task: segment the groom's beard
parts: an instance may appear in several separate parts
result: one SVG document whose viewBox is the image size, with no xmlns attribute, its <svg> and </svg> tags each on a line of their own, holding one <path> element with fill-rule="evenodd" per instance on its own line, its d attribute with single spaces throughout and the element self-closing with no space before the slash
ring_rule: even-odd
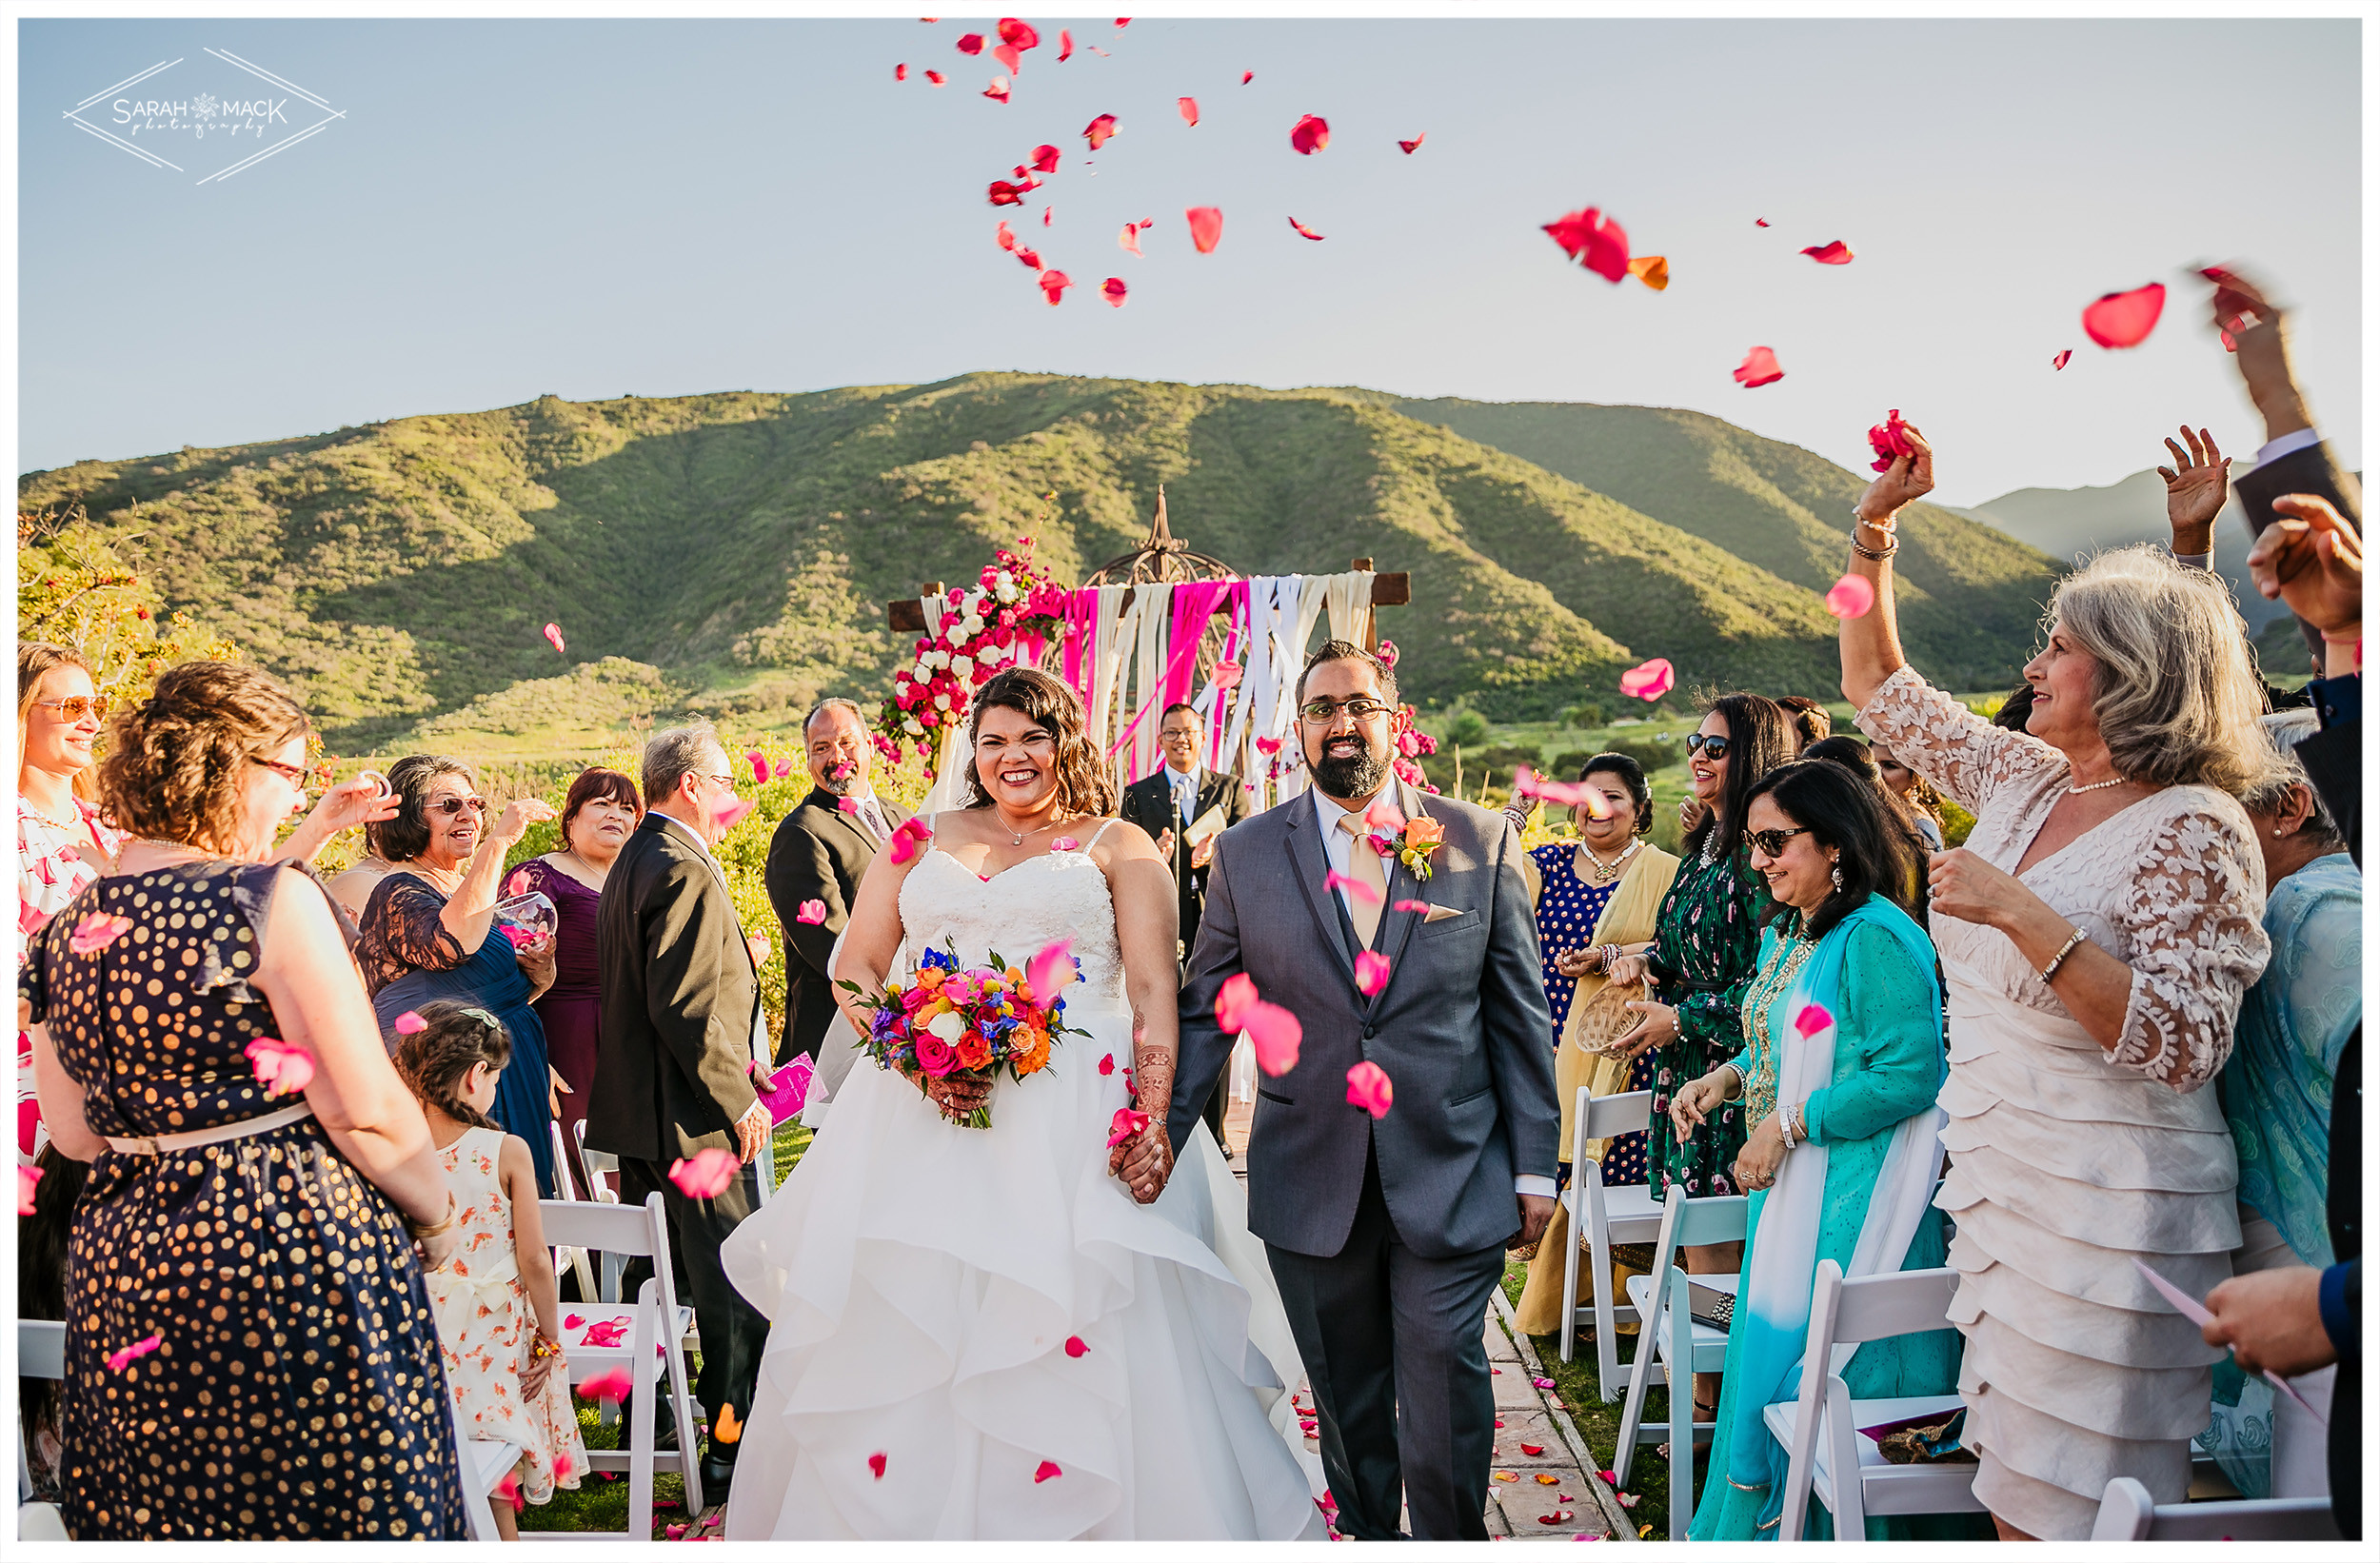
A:
<svg viewBox="0 0 2380 1563">
<path fill-rule="evenodd" d="M 1385 746 L 1376 752 L 1366 743 L 1357 755 L 1334 757 L 1328 753 L 1327 742 L 1322 755 L 1310 762 L 1313 783 L 1328 797 L 1356 801 L 1372 796 L 1385 784 L 1391 773 L 1389 755 Z"/>
</svg>

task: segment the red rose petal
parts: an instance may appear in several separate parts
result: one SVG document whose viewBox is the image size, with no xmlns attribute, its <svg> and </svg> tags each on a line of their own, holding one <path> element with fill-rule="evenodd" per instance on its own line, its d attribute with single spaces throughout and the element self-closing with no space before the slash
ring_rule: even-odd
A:
<svg viewBox="0 0 2380 1563">
<path fill-rule="evenodd" d="M 1872 464 L 1872 469 L 1878 472 L 1888 471 L 1896 457 L 1914 457 L 1916 449 L 1905 432 L 1908 426 L 1897 409 L 1892 409 L 1884 423 L 1871 427 L 1869 434 L 1872 449 L 1876 459 Z"/>
<path fill-rule="evenodd" d="M 880 1481 L 883 1478 L 887 1463 L 887 1454 L 883 1452 L 877 1452 L 868 1456 L 867 1464 L 875 1478 Z"/>
<path fill-rule="evenodd" d="M 1399 139 L 1398 144 L 1405 154 L 1410 155 L 1423 143 L 1426 137 L 1426 132 L 1420 132 L 1410 140 Z"/>
<path fill-rule="evenodd" d="M 1021 244 L 1015 249 L 1016 258 L 1026 267 L 1038 273 L 1042 269 L 1042 262 L 1037 251 Z"/>
<path fill-rule="evenodd" d="M 1089 1347 L 1078 1336 L 1069 1336 L 1064 1345 L 1065 1354 L 1071 1358 L 1079 1358 L 1087 1354 Z"/>
<path fill-rule="evenodd" d="M 1312 241 L 1322 241 L 1324 237 L 1292 216 L 1287 219 L 1291 227 L 1303 237 Z"/>
<path fill-rule="evenodd" d="M 982 94 L 987 98 L 1005 104 L 1010 101 L 1010 86 L 1009 77 L 996 74 Z"/>
<path fill-rule="evenodd" d="M 1073 286 L 1071 279 L 1063 271 L 1053 268 L 1041 272 L 1038 284 L 1044 292 L 1048 303 L 1052 306 L 1058 305 L 1064 290 Z"/>
<path fill-rule="evenodd" d="M 1057 58 L 1061 64 L 1071 58 L 1075 47 L 1070 30 L 1061 29 L 1060 34 L 1061 49 Z"/>
<path fill-rule="evenodd" d="M 1623 694 L 1648 701 L 1658 700 L 1675 686 L 1675 670 L 1668 659 L 1655 658 L 1623 674 L 1618 682 Z"/>
<path fill-rule="evenodd" d="M 1127 223 L 1121 228 L 1118 240 L 1119 247 L 1138 257 L 1143 255 L 1140 244 L 1140 229 L 1137 224 Z"/>
<path fill-rule="evenodd" d="M 1244 70 L 1241 79 L 1241 85 L 1247 85 L 1253 80 L 1253 70 Z"/>
<path fill-rule="evenodd" d="M 1603 217 L 1597 208 L 1590 208 L 1569 213 L 1541 227 L 1569 256 L 1615 285 L 1629 275 L 1628 236 L 1616 221 Z"/>
<path fill-rule="evenodd" d="M 1111 276 L 1103 281 L 1101 292 L 1111 307 L 1121 307 L 1125 304 L 1128 291 L 1127 284 L 1121 278 Z"/>
<path fill-rule="evenodd" d="M 923 72 L 924 77 L 930 85 L 938 88 L 946 84 L 947 78 L 942 72 L 929 69 Z"/>
<path fill-rule="evenodd" d="M 2152 283 L 2133 290 L 2105 294 L 2083 310 L 2082 323 L 2087 334 L 2101 347 L 2120 348 L 2135 346 L 2149 336 L 2160 318 L 2167 291 L 2161 283 Z"/>
<path fill-rule="evenodd" d="M 1177 99 L 1178 110 L 1186 125 L 1194 127 L 1199 123 L 1200 117 L 1199 106 L 1195 97 L 1183 96 Z"/>
<path fill-rule="evenodd" d="M 1029 165 L 1038 171 L 1046 173 L 1057 171 L 1061 150 L 1054 145 L 1042 144 L 1035 147 Z"/>
<path fill-rule="evenodd" d="M 1111 1053 L 1103 1056 L 1098 1066 L 1098 1073 L 1103 1077 L 1110 1076 L 1115 1072 L 1114 1057 Z"/>
<path fill-rule="evenodd" d="M 1197 250 L 1200 253 L 1211 253 L 1220 242 L 1223 218 L 1220 208 L 1212 207 L 1197 207 L 1186 209 L 1185 214 Z"/>
<path fill-rule="evenodd" d="M 1785 375 L 1774 352 L 1769 346 L 1754 346 L 1739 366 L 1734 372 L 1734 378 L 1746 388 L 1754 388 L 1775 383 Z"/>
<path fill-rule="evenodd" d="M 1327 121 L 1317 115 L 1308 114 L 1300 117 L 1290 132 L 1290 143 L 1294 150 L 1302 155 L 1311 155 L 1328 147 L 1330 130 Z"/>
<path fill-rule="evenodd" d="M 544 635 L 559 653 L 566 654 L 562 632 L 557 623 L 549 623 L 544 627 Z"/>
<path fill-rule="evenodd" d="M 1062 1474 L 1061 1468 L 1055 1462 L 1046 1459 L 1041 1462 L 1035 1473 L 1033 1479 L 1037 1485 Z"/>
<path fill-rule="evenodd" d="M 1003 219 L 998 222 L 995 234 L 996 243 L 1004 250 L 1014 251 L 1018 245 L 1018 241 L 1007 221 Z"/>
<path fill-rule="evenodd" d="M 1806 1039 L 1834 1024 L 1834 1017 L 1821 1005 L 1810 1002 L 1797 1012 L 1793 1022 L 1795 1030 Z"/>
<path fill-rule="evenodd" d="M 1006 67 L 1011 73 L 1015 72 L 1021 69 L 1021 52 L 1014 47 L 1004 43 L 989 50 L 994 58 Z"/>
<path fill-rule="evenodd" d="M 979 33 L 967 33 L 961 36 L 956 42 L 956 47 L 959 51 L 971 56 L 980 54 L 984 47 L 984 38 Z"/>
<path fill-rule="evenodd" d="M 1543 1454 L 1543 1446 L 1523 1443 L 1518 1446 L 1525 1455 L 1534 1456 Z"/>
<path fill-rule="evenodd" d="M 993 180 L 988 186 L 988 202 L 994 206 L 1021 206 L 1023 188 L 1004 180 Z"/>
<path fill-rule="evenodd" d="M 1347 1087 L 1346 1099 L 1350 1104 L 1360 1107 L 1376 1119 L 1386 1118 L 1393 1105 L 1394 1092 L 1392 1080 L 1378 1065 L 1369 1060 L 1362 1060 L 1349 1069 L 1346 1076 Z"/>
<path fill-rule="evenodd" d="M 1761 228 L 1767 228 L 1771 226 L 1765 218 L 1755 218 L 1755 226 Z"/>
<path fill-rule="evenodd" d="M 1082 133 L 1088 142 L 1091 150 L 1098 151 L 1117 133 L 1117 117 L 1111 113 L 1102 113 L 1092 119 Z"/>
<path fill-rule="evenodd" d="M 1015 17 L 1005 17 L 999 22 L 997 30 L 1003 43 L 1019 50 L 1030 49 L 1039 46 L 1040 36 L 1036 29 L 1028 23 Z"/>
<path fill-rule="evenodd" d="M 1839 266 L 1848 264 L 1855 257 L 1845 243 L 1837 239 L 1824 246 L 1807 247 L 1800 251 L 1821 265 Z"/>
<path fill-rule="evenodd" d="M 905 82 L 908 75 L 908 68 L 905 63 L 896 65 L 895 76 L 896 82 Z"/>
</svg>

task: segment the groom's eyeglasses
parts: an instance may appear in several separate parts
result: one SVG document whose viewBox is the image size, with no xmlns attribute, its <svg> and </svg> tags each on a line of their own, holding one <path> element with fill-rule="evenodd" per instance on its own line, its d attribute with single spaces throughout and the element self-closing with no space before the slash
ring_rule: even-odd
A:
<svg viewBox="0 0 2380 1563">
<path fill-rule="evenodd" d="M 1798 827 L 1794 829 L 1774 829 L 1746 832 L 1744 839 L 1751 847 L 1773 860 L 1780 857 L 1790 840 L 1796 836 L 1809 833 L 1809 827 Z"/>
<path fill-rule="evenodd" d="M 1329 725 L 1342 710 L 1353 721 L 1359 722 L 1373 720 L 1389 713 L 1392 707 L 1378 701 L 1359 697 L 1340 702 L 1322 698 L 1303 702 L 1299 712 L 1305 722 L 1318 725 Z"/>
</svg>

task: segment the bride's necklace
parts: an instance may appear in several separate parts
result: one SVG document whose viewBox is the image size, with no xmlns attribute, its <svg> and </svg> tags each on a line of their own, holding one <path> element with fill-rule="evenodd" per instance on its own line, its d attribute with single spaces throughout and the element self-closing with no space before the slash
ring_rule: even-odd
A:
<svg viewBox="0 0 2380 1563">
<path fill-rule="evenodd" d="M 1021 832 L 1011 825 L 1003 813 L 995 802 L 993 811 L 1002 828 L 1009 832 L 1012 838 L 1012 846 L 1021 846 L 1029 836 L 1039 834 L 1059 822 L 1056 819 L 1029 830 Z"/>
<path fill-rule="evenodd" d="M 1607 863 L 1582 841 L 1579 849 L 1591 864 L 1584 877 L 1590 884 L 1599 887 L 1613 882 L 1623 873 L 1627 865 L 1642 845 L 1642 838 L 1636 838 L 1617 857 Z"/>
</svg>

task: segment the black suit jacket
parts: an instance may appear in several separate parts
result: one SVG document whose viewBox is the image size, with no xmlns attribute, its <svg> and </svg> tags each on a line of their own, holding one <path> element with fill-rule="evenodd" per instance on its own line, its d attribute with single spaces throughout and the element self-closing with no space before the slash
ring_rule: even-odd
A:
<svg viewBox="0 0 2380 1563">
<path fill-rule="evenodd" d="M 733 1126 L 755 1103 L 756 1094 L 747 1072 L 761 1002 L 757 974 L 722 871 L 680 824 L 649 812 L 623 848 L 608 875 L 598 911 L 597 942 L 602 979 L 601 1031 L 596 1073 L 587 1106 L 586 1143 L 590 1148 L 654 1162 L 687 1157 L 704 1147 L 736 1150 Z"/>
<path fill-rule="evenodd" d="M 1180 893 L 1180 935 L 1184 955 L 1196 944 L 1209 869 L 1190 866 L 1192 849 L 1172 801 L 1169 771 L 1161 765 L 1158 771 L 1130 784 L 1124 791 L 1118 817 L 1145 830 L 1154 841 L 1163 830 L 1172 829 L 1176 838 L 1170 865 Z M 1236 774 L 1201 771 L 1192 820 L 1220 805 L 1224 811 L 1227 827 L 1248 818 L 1248 788 Z"/>
<path fill-rule="evenodd" d="M 786 1023 L 774 1056 L 778 1063 L 806 1053 L 816 1059 L 821 1042 L 837 1011 L 826 965 L 835 941 L 846 925 L 861 881 L 882 848 L 855 817 L 840 812 L 838 796 L 816 787 L 782 821 L 772 838 L 764 871 L 765 888 L 783 933 L 787 949 Z M 823 903 L 825 920 L 813 924 L 799 920 L 800 907 L 811 900 Z M 877 798 L 888 830 L 896 828 L 911 815 Z"/>
<path fill-rule="evenodd" d="M 2232 480 L 2232 487 L 2252 540 L 2279 518 L 2271 507 L 2272 500 L 2284 495 L 2297 493 L 2317 495 L 2330 501 L 2342 516 L 2360 529 L 2360 483 L 2338 468 L 2323 442 L 2251 469 Z M 2318 669 L 2322 664 L 2324 649 L 2319 631 L 2300 619 L 2299 625 Z"/>
</svg>

